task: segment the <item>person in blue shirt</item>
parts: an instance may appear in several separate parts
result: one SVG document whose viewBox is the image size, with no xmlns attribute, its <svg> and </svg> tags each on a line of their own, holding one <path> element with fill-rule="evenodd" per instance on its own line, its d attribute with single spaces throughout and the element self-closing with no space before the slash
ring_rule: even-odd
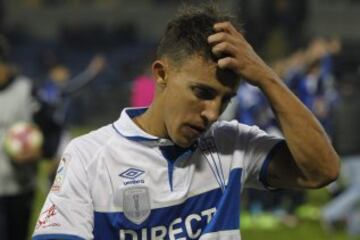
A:
<svg viewBox="0 0 360 240">
<path fill-rule="evenodd" d="M 104 69 L 106 62 L 104 56 L 96 55 L 84 71 L 74 77 L 71 76 L 71 71 L 64 65 L 59 63 L 49 68 L 47 79 L 34 90 L 34 94 L 40 103 L 40 107 L 34 116 L 34 120 L 40 127 L 44 134 L 45 140 L 43 149 L 44 157 L 48 158 L 59 157 L 62 150 L 61 146 L 66 145 L 69 137 L 66 130 L 72 96 L 79 92 L 84 88 Z"/>
</svg>

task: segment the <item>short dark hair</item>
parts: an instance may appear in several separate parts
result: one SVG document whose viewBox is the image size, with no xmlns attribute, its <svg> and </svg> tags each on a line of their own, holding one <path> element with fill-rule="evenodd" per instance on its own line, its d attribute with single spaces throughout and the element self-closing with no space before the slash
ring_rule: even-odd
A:
<svg viewBox="0 0 360 240">
<path fill-rule="evenodd" d="M 213 25 L 218 22 L 230 21 L 234 24 L 237 24 L 234 17 L 230 14 L 221 10 L 215 4 L 208 4 L 199 6 L 183 5 L 179 10 L 175 18 L 168 23 L 164 34 L 157 49 L 157 58 L 167 57 L 175 63 L 180 63 L 189 56 L 197 54 L 204 58 L 206 60 L 211 60 L 215 61 L 218 59 L 211 53 L 211 47 L 207 41 L 208 36 L 214 33 Z"/>
</svg>

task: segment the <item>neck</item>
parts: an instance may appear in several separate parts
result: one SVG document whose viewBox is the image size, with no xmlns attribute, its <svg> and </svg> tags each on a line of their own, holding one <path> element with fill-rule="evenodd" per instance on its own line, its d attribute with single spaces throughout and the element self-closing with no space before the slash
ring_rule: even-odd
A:
<svg viewBox="0 0 360 240">
<path fill-rule="evenodd" d="M 161 138 L 168 138 L 168 136 L 165 125 L 163 121 L 161 108 L 160 103 L 155 100 L 154 101 L 146 111 L 146 112 L 141 115 L 134 118 L 133 120 L 141 129 L 150 134 Z"/>
</svg>

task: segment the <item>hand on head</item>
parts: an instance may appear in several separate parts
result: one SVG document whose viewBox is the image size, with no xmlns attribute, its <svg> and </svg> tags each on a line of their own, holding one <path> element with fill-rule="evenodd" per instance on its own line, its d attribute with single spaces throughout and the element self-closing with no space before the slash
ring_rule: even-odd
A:
<svg viewBox="0 0 360 240">
<path fill-rule="evenodd" d="M 213 34 L 208 37 L 208 42 L 212 47 L 212 53 L 219 58 L 217 63 L 220 69 L 229 69 L 246 79 L 250 83 L 257 86 L 261 85 L 261 81 L 268 78 L 269 75 L 272 76 L 276 75 L 274 71 L 270 69 L 267 65 L 256 53 L 240 32 L 229 22 L 223 22 L 214 24 L 214 29 L 216 33 Z"/>
</svg>

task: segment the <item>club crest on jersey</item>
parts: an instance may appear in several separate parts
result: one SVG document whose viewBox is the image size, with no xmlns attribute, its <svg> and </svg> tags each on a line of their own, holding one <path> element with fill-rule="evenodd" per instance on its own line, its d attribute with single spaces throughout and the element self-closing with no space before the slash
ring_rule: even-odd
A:
<svg viewBox="0 0 360 240">
<path fill-rule="evenodd" d="M 144 222 L 149 216 L 151 211 L 150 198 L 149 192 L 147 187 L 139 186 L 135 186 L 137 187 L 132 187 L 124 189 L 123 196 L 123 207 L 124 215 L 125 215 L 127 219 L 136 224 L 140 224 Z"/>
</svg>

